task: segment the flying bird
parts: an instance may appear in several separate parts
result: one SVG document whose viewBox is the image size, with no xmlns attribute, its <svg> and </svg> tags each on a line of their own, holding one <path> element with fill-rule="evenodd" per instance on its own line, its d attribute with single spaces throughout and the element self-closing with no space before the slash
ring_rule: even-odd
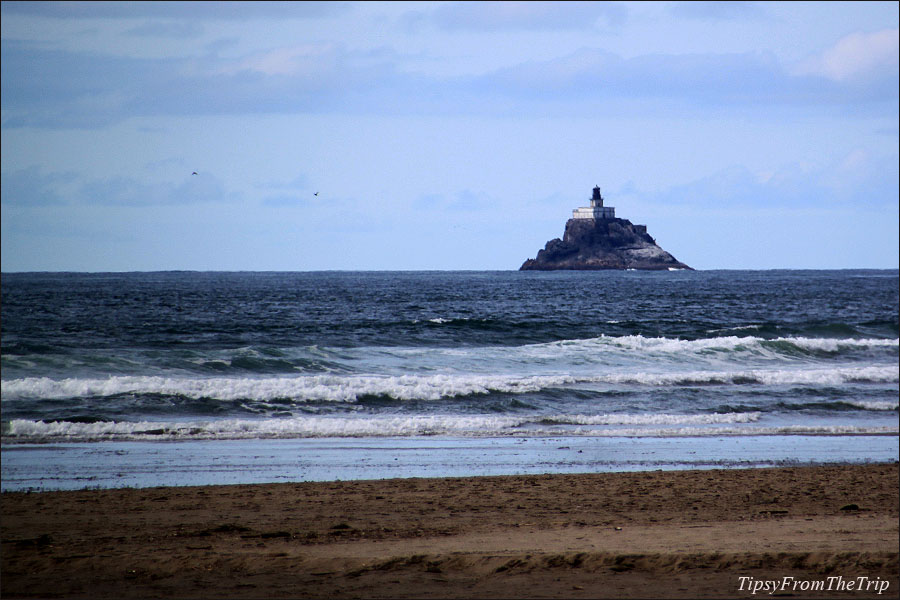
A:
<svg viewBox="0 0 900 600">
<path fill-rule="evenodd" d="M 199 174 L 195 171 L 191 173 L 193 174 L 191 175 L 197 175 Z"/>
<path fill-rule="evenodd" d="M 318 192 L 316 192 L 315 191 L 314 196 L 318 196 Z"/>
</svg>

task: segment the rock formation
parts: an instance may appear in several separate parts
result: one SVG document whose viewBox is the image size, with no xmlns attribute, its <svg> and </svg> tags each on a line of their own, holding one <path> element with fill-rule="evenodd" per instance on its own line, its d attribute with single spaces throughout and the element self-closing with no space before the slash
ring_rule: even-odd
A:
<svg viewBox="0 0 900 600">
<path fill-rule="evenodd" d="M 578 208 L 573 213 L 573 218 L 567 221 L 563 239 L 554 239 L 548 242 L 535 258 L 526 260 L 519 270 L 623 270 L 627 269 L 660 270 L 691 269 L 657 245 L 654 239 L 648 234 L 644 225 L 635 225 L 626 219 L 614 218 L 614 207 L 603 207 L 603 199 L 595 186 L 590 208 Z"/>
</svg>

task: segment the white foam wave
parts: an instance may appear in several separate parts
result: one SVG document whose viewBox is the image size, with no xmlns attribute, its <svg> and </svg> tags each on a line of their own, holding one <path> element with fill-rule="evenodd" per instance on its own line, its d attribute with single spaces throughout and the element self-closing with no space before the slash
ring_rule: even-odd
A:
<svg viewBox="0 0 900 600">
<path fill-rule="evenodd" d="M 897 400 L 885 401 L 873 401 L 851 400 L 844 400 L 845 403 L 867 410 L 878 411 L 894 411 L 900 409 L 900 404 Z"/>
<path fill-rule="evenodd" d="M 635 335 L 612 337 L 603 335 L 595 338 L 562 341 L 528 345 L 513 349 L 505 348 L 480 349 L 486 358 L 502 360 L 537 360 L 546 363 L 595 364 L 602 365 L 654 363 L 683 364 L 692 362 L 698 366 L 717 363 L 734 364 L 748 360 L 787 361 L 794 362 L 805 354 L 814 354 L 808 360 L 817 360 L 816 354 L 837 355 L 846 352 L 872 352 L 882 354 L 900 349 L 900 339 L 853 339 L 785 338 L 767 339 L 759 337 L 729 336 L 691 340 Z"/>
<path fill-rule="evenodd" d="M 593 415 L 560 415 L 540 418 L 540 423 L 549 423 L 581 425 L 701 425 L 727 423 L 748 423 L 758 421 L 762 413 L 758 412 L 749 412 L 745 413 L 718 413 L 691 415 L 669 414 L 615 414 Z"/>
<path fill-rule="evenodd" d="M 900 368 L 892 366 L 871 366 L 865 367 L 772 370 L 754 369 L 739 371 L 699 371 L 679 373 L 641 373 L 609 375 L 601 379 L 610 383 L 628 383 L 659 386 L 672 385 L 741 384 L 784 385 L 839 385 L 852 382 L 885 383 L 895 383 L 900 381 Z"/>
<path fill-rule="evenodd" d="M 224 400 L 252 399 L 262 401 L 276 400 L 353 402 L 364 396 L 383 396 L 403 400 L 435 400 L 448 397 L 495 392 L 519 393 L 536 391 L 547 385 L 559 385 L 575 381 L 570 377 L 516 377 L 465 375 L 399 376 L 351 376 L 324 375 L 320 376 L 260 378 L 180 378 L 141 376 L 123 376 L 104 379 L 72 379 L 28 378 L 1 382 L 3 399 L 24 398 L 58 399 L 76 397 L 110 396 L 124 394 L 151 394 L 174 395 L 191 398 L 214 398 Z"/>
<path fill-rule="evenodd" d="M 895 383 L 900 381 L 900 366 L 869 366 L 863 367 L 776 370 L 757 369 L 734 371 L 629 372 L 588 376 L 554 375 L 533 376 L 457 374 L 392 376 L 329 375 L 257 378 L 187 378 L 147 376 L 117 376 L 104 379 L 76 379 L 24 378 L 0 382 L 3 400 L 24 399 L 61 399 L 79 397 L 105 397 L 126 394 L 157 394 L 202 399 L 270 401 L 288 399 L 295 402 L 355 402 L 367 396 L 388 397 L 400 400 L 436 400 L 461 396 L 500 393 L 519 394 L 582 384 L 606 386 L 636 385 L 643 386 L 696 385 L 837 385 L 853 382 L 876 383 Z"/>
<path fill-rule="evenodd" d="M 843 349 L 856 348 L 896 348 L 900 347 L 900 340 L 896 339 L 840 339 L 818 338 L 777 338 L 771 342 L 784 342 L 789 343 L 804 349 L 828 352 L 837 352 Z"/>
<path fill-rule="evenodd" d="M 769 349 L 780 344 L 788 344 L 807 350 L 834 352 L 844 349 L 855 348 L 900 348 L 900 339 L 836 339 L 793 337 L 785 337 L 770 339 L 750 336 L 746 337 L 728 336 L 690 340 L 632 335 L 619 337 L 609 337 L 603 336 L 584 341 L 603 343 L 636 350 L 670 353 L 691 353 L 718 350 L 726 352 L 742 349 L 751 350 Z"/>
<path fill-rule="evenodd" d="M 464 357 L 486 360 L 495 359 L 553 359 L 564 360 L 579 359 L 602 362 L 610 358 L 611 354 L 620 353 L 622 357 L 637 360 L 644 358 L 656 359 L 663 356 L 680 360 L 717 355 L 721 359 L 737 352 L 742 360 L 747 353 L 762 355 L 774 358 L 783 357 L 786 349 L 792 346 L 801 350 L 834 353 L 844 350 L 883 349 L 900 349 L 900 339 L 832 339 L 795 337 L 784 337 L 772 339 L 750 336 L 728 336 L 686 340 L 662 337 L 646 337 L 641 335 L 615 336 L 602 335 L 594 338 L 575 339 L 524 345 L 516 347 L 496 346 L 472 348 L 391 348 L 389 352 L 398 354 Z M 375 353 L 385 352 L 384 348 L 365 348 L 364 352 Z M 446 319 L 436 318 L 430 322 L 446 322 Z M 605 321 L 612 324 L 618 321 Z M 792 352 L 788 358 L 794 358 Z"/>
<path fill-rule="evenodd" d="M 728 413 L 721 415 L 626 415 L 578 416 L 561 417 L 553 422 L 532 420 L 513 417 L 479 416 L 409 416 L 356 418 L 350 417 L 300 417 L 284 419 L 227 419 L 212 421 L 178 422 L 111 422 L 81 423 L 14 420 L 4 425 L 3 440 L 9 443 L 38 442 L 69 442 L 190 439 L 194 440 L 217 439 L 328 438 L 448 436 L 467 437 L 525 436 L 676 437 L 795 435 L 881 435 L 898 433 L 898 427 L 872 427 L 831 425 L 809 426 L 755 426 L 756 417 Z M 626 427 L 602 427 L 602 425 L 626 425 Z"/>
</svg>

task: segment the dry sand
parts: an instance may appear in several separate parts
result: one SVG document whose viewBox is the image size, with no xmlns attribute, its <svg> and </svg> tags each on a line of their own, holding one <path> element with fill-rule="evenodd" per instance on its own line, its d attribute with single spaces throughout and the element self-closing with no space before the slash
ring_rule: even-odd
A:
<svg viewBox="0 0 900 600">
<path fill-rule="evenodd" d="M 556 597 L 569 598 L 771 598 L 766 591 L 750 594 L 751 583 L 772 580 L 789 587 L 776 595 L 817 598 L 898 598 L 898 464 L 883 465 L 366 481 L 2 494 L 2 597 L 327 598 L 361 597 L 496 598 Z M 832 591 L 806 587 L 830 584 Z"/>
</svg>

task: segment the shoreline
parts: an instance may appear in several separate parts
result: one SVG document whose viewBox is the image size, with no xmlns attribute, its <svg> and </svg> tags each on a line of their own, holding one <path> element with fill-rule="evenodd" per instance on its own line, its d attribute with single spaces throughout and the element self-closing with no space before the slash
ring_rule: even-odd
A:
<svg viewBox="0 0 900 600">
<path fill-rule="evenodd" d="M 750 597 L 751 581 L 820 581 L 829 577 L 860 578 L 889 584 L 885 592 L 835 590 L 793 594 L 802 597 L 896 598 L 898 589 L 898 534 L 900 465 L 896 463 L 760 468 L 420 478 L 2 493 L 2 597 L 274 597 L 580 597 L 625 598 Z"/>
<path fill-rule="evenodd" d="M 786 435 L 780 436 L 626 437 L 561 436 L 537 437 L 453 437 L 449 436 L 361 438 L 334 438 L 111 442 L 2 446 L 2 491 L 143 488 L 169 486 L 278 483 L 282 482 L 519 475 L 568 474 L 835 465 L 882 464 L 897 460 L 900 444 L 897 436 L 857 436 Z"/>
</svg>

